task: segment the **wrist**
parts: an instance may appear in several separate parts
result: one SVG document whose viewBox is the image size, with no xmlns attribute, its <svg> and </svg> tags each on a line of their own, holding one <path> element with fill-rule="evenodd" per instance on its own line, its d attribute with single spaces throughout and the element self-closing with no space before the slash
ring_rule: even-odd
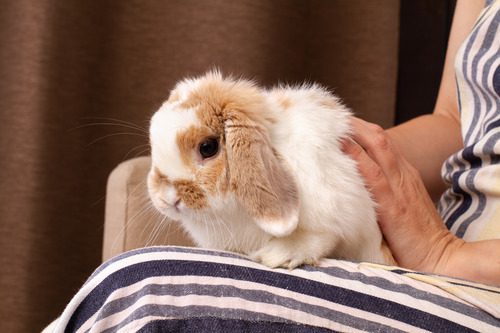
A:
<svg viewBox="0 0 500 333">
<path fill-rule="evenodd" d="M 500 256 L 496 255 L 500 250 L 500 239 L 495 240 L 490 240 L 471 242 L 465 242 L 458 248 L 454 251 L 450 259 L 447 275 L 487 284 L 500 286 Z"/>
<path fill-rule="evenodd" d="M 500 286 L 500 257 L 493 255 L 500 250 L 500 239 L 472 242 L 467 242 L 455 236 L 450 232 L 446 234 L 442 234 L 438 240 L 434 242 L 431 250 L 421 266 L 416 270 L 442 275 L 483 283 L 491 285 Z"/>
<path fill-rule="evenodd" d="M 447 230 L 442 230 L 437 232 L 432 236 L 428 238 L 428 245 L 427 256 L 423 258 L 416 270 L 443 275 L 453 275 L 456 266 L 455 261 L 465 242 L 457 237 Z"/>
</svg>

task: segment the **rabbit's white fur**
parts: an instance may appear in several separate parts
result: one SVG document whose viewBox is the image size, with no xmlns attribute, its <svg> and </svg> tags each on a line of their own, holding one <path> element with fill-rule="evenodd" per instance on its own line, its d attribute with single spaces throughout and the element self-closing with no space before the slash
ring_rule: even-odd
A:
<svg viewBox="0 0 500 333">
<path fill-rule="evenodd" d="M 150 131 L 152 151 L 152 168 L 148 178 L 149 193 L 155 206 L 172 219 L 179 221 L 197 244 L 203 247 L 236 251 L 247 254 L 270 267 L 295 267 L 304 263 L 316 263 L 322 256 L 383 263 L 389 262 L 383 250 L 382 237 L 376 221 L 375 206 L 358 173 L 355 162 L 340 150 L 340 140 L 349 136 L 349 110 L 333 95 L 317 85 L 306 85 L 298 87 L 279 87 L 269 90 L 264 90 L 247 81 L 224 78 L 219 72 L 211 72 L 202 77 L 182 81 L 175 87 L 169 99 L 153 116 Z M 271 187 L 263 189 L 271 199 L 279 198 L 280 208 L 266 206 L 267 200 L 256 204 L 247 202 L 254 192 L 243 189 L 238 179 L 246 179 L 245 170 L 234 170 L 234 165 L 243 165 L 231 159 L 244 158 L 253 153 L 238 152 L 231 140 L 245 140 L 235 136 L 250 130 L 255 127 L 259 133 L 252 136 L 252 145 L 271 145 L 266 148 L 251 147 L 264 155 L 273 154 L 274 162 L 269 162 L 264 158 L 263 170 L 272 169 L 267 176 Z M 199 128 L 220 138 L 221 152 L 213 159 L 204 160 L 197 155 L 198 140 L 202 139 Z M 259 161 L 243 164 L 252 173 L 252 166 L 259 165 Z M 291 184 L 284 187 L 272 187 L 277 178 L 278 182 Z M 264 206 L 263 213 L 255 210 L 259 204 Z M 245 110 L 245 118 L 239 112 L 247 106 L 251 111 Z M 254 175 L 249 184 L 261 181 Z M 180 184 L 190 184 L 188 190 L 182 188 Z M 211 109 L 219 111 L 209 115 Z"/>
</svg>

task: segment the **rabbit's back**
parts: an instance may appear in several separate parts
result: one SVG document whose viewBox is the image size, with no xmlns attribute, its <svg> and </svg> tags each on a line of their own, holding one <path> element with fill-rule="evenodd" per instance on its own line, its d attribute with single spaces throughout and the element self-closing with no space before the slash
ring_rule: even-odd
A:
<svg viewBox="0 0 500 333">
<path fill-rule="evenodd" d="M 313 85 L 294 88 L 280 88 L 269 91 L 269 96 L 280 114 L 276 116 L 277 121 L 269 131 L 275 149 L 285 161 L 295 177 L 299 190 L 300 200 L 300 208 L 299 229 L 330 233 L 333 241 L 338 239 L 338 245 L 335 250 L 335 257 L 345 257 L 362 260 L 378 260 L 382 236 L 376 222 L 375 205 L 368 192 L 353 160 L 341 151 L 341 140 L 348 137 L 350 129 L 349 120 L 351 113 L 340 101 L 337 97 L 318 86 Z"/>
</svg>

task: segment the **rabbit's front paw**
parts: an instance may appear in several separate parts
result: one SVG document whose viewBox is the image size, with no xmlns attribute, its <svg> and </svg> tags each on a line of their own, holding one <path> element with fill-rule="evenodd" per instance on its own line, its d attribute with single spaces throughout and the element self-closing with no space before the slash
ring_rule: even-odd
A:
<svg viewBox="0 0 500 333">
<path fill-rule="evenodd" d="M 283 267 L 284 268 L 293 269 L 304 264 L 316 265 L 318 260 L 318 259 L 307 254 L 305 249 L 302 249 L 300 245 L 293 242 L 290 239 L 286 238 L 275 238 L 261 248 L 250 255 L 252 259 L 265 265 L 271 268 Z"/>
</svg>

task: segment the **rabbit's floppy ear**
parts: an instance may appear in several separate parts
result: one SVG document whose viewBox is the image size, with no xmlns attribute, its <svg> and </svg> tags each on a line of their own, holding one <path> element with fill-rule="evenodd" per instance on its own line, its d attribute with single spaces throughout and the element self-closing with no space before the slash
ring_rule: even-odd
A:
<svg viewBox="0 0 500 333">
<path fill-rule="evenodd" d="M 287 170 L 283 160 L 272 147 L 266 130 L 248 118 L 239 116 L 235 119 L 227 120 L 225 124 L 225 142 L 227 154 L 230 187 L 240 203 L 244 206 L 247 212 L 254 217 L 259 227 L 266 232 L 277 237 L 286 236 L 295 230 L 298 224 L 299 206 L 299 197 L 296 183 L 291 173 Z"/>
</svg>

